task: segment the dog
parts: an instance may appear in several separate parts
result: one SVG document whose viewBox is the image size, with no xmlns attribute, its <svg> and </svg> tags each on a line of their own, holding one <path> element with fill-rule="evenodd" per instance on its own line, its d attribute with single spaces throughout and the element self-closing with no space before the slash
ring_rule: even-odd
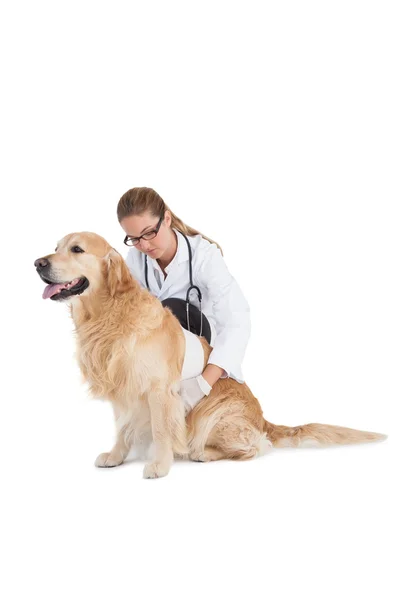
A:
<svg viewBox="0 0 400 600">
<path fill-rule="evenodd" d="M 109 400 L 113 408 L 116 426 L 116 442 L 111 451 L 100 454 L 94 463 L 98 467 L 114 467 L 122 464 L 133 446 L 153 442 L 153 456 L 144 468 L 144 478 L 158 478 L 168 474 L 175 456 L 203 462 L 225 459 L 247 460 L 264 454 L 274 447 L 314 445 L 343 444 L 378 441 L 387 438 L 382 434 L 314 423 L 295 427 L 275 425 L 265 420 L 259 403 L 245 383 L 241 384 L 230 378 L 218 379 L 209 395 L 204 398 L 186 415 L 179 391 L 185 352 L 185 336 L 177 318 L 133 278 L 122 256 L 97 234 L 83 232 L 66 235 L 58 244 L 54 253 L 38 259 L 34 263 L 40 278 L 47 284 L 42 297 L 68 302 L 76 333 L 78 363 L 84 379 L 88 384 L 92 396 Z M 212 348 L 204 338 L 200 338 L 206 366 Z"/>
</svg>

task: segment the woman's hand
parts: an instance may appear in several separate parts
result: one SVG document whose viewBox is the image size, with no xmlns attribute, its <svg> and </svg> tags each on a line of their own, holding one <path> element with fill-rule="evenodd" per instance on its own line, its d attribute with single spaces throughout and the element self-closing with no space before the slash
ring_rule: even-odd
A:
<svg viewBox="0 0 400 600">
<path fill-rule="evenodd" d="M 181 381 L 180 386 L 180 393 L 181 397 L 184 402 L 188 407 L 193 408 L 205 395 L 209 395 L 212 388 L 208 383 L 201 374 L 199 376 Z"/>
<path fill-rule="evenodd" d="M 180 394 L 185 404 L 192 408 L 206 395 L 208 396 L 215 382 L 222 376 L 228 377 L 225 370 L 213 364 L 208 364 L 201 375 L 196 377 L 181 381 L 180 388 Z"/>
</svg>

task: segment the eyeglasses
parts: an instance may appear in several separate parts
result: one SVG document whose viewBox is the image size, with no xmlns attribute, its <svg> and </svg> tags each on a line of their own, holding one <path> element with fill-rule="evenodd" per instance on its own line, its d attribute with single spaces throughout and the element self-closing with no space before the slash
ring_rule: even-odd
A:
<svg viewBox="0 0 400 600">
<path fill-rule="evenodd" d="M 146 240 L 150 240 L 156 237 L 161 226 L 161 224 L 164 218 L 164 215 L 162 215 L 159 220 L 155 228 L 138 237 L 129 236 L 127 235 L 124 240 L 124 244 L 128 246 L 136 246 L 139 242 L 142 239 Z"/>
</svg>

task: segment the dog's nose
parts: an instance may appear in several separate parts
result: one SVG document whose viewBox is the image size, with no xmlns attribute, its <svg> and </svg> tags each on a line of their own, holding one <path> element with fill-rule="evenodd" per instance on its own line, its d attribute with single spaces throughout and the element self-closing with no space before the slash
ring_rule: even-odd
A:
<svg viewBox="0 0 400 600">
<path fill-rule="evenodd" d="M 49 263 L 48 259 L 44 258 L 40 258 L 36 260 L 35 259 L 34 266 L 38 269 L 42 269 L 48 266 L 49 264 Z"/>
</svg>

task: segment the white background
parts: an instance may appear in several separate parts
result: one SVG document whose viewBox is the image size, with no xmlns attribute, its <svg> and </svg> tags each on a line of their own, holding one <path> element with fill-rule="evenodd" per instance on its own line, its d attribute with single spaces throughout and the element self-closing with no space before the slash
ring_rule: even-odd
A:
<svg viewBox="0 0 400 600">
<path fill-rule="evenodd" d="M 394 572 L 398 542 L 399 293 L 399 21 L 396 2 L 377 1 L 279 2 L 4 2 L 1 9 L 1 196 L 3 387 L 1 407 L 3 598 L 13 599 L 206 598 L 398 598 L 399 586 Z M 117 469 L 99 470 L 92 466 L 97 454 L 112 447 L 113 423 L 109 405 L 88 399 L 75 363 L 72 326 L 65 307 L 41 298 L 43 287 L 32 265 L 35 259 L 54 250 L 57 240 L 70 231 L 95 230 L 124 254 L 123 235 L 116 218 L 117 199 L 132 186 L 154 187 L 179 217 L 221 244 L 228 266 L 250 303 L 253 329 L 244 364 L 245 378 L 271 422 L 293 425 L 316 421 L 388 433 L 390 438 L 381 444 L 320 450 L 281 450 L 249 463 L 176 464 L 167 478 L 151 482 L 142 479 L 143 464 L 132 462 Z"/>
</svg>

